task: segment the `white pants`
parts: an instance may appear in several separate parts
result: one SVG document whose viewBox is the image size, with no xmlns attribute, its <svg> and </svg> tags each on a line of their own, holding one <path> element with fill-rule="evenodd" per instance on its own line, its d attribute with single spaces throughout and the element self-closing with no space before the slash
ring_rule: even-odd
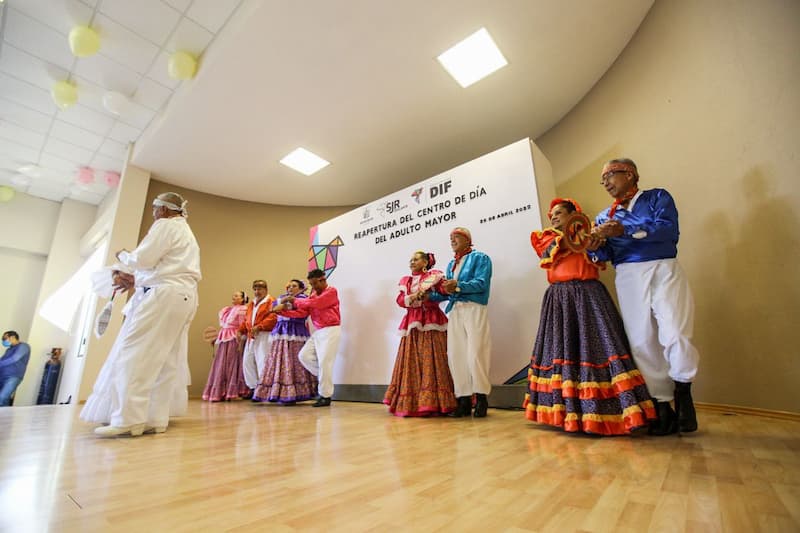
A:
<svg viewBox="0 0 800 533">
<path fill-rule="evenodd" d="M 196 290 L 164 285 L 151 288 L 143 296 L 141 302 L 127 319 L 130 323 L 123 334 L 116 339 L 114 349 L 118 350 L 110 372 L 110 422 L 111 426 L 124 427 L 144 423 L 154 426 L 168 426 L 170 406 L 174 402 L 176 380 L 180 378 L 181 383 L 185 383 L 186 352 L 188 328 L 197 308 Z"/>
<path fill-rule="evenodd" d="M 300 362 L 309 372 L 318 377 L 318 392 L 320 396 L 330 398 L 334 393 L 333 374 L 333 369 L 339 345 L 341 330 L 341 326 L 330 326 L 316 330 L 306 342 L 298 355 Z"/>
<path fill-rule="evenodd" d="M 694 306 L 692 294 L 686 278 L 676 259 L 663 259 L 648 262 L 619 264 L 616 268 L 615 282 L 622 316 L 634 359 L 646 382 L 650 394 L 659 401 L 671 401 L 674 395 L 674 381 L 693 382 L 697 371 L 699 354 L 691 342 L 693 332 Z"/>
<path fill-rule="evenodd" d="M 489 376 L 489 372 L 491 356 L 491 340 L 487 306 L 471 302 L 457 302 L 451 310 L 448 316 L 447 340 L 448 362 L 454 385 L 454 390 L 456 397 L 470 396 L 474 393 L 489 394 L 491 387 Z"/>
<path fill-rule="evenodd" d="M 256 334 L 255 339 L 248 339 L 243 354 L 243 371 L 245 382 L 250 389 L 255 389 L 259 383 L 263 373 L 267 355 L 270 349 L 270 332 L 263 331 Z"/>
</svg>

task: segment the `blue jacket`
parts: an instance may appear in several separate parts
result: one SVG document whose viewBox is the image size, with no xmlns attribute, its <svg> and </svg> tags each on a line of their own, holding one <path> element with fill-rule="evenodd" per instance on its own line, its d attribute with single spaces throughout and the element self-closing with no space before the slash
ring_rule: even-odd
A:
<svg viewBox="0 0 800 533">
<path fill-rule="evenodd" d="M 673 198 L 665 189 L 652 189 L 641 192 L 634 205 L 632 211 L 619 207 L 612 218 L 622 223 L 625 232 L 622 236 L 607 239 L 606 244 L 593 253 L 589 252 L 589 256 L 601 261 L 611 261 L 615 266 L 622 263 L 635 263 L 676 257 L 679 236 L 678 213 Z M 610 208 L 606 208 L 595 218 L 598 225 L 608 221 Z"/>
<path fill-rule="evenodd" d="M 430 298 L 433 301 L 441 301 L 448 300 L 449 302 L 445 309 L 446 314 L 450 312 L 456 302 L 473 302 L 487 306 L 489 298 L 492 272 L 492 262 L 488 255 L 477 251 L 473 251 L 462 258 L 462 265 L 459 275 L 458 282 L 459 292 L 448 295 L 432 291 Z M 446 279 L 453 279 L 455 260 L 451 260 L 446 271 Z"/>
<path fill-rule="evenodd" d="M 0 379 L 15 377 L 22 379 L 25 373 L 30 355 L 30 348 L 28 344 L 20 341 L 19 343 L 8 348 L 2 358 L 0 358 Z"/>
</svg>

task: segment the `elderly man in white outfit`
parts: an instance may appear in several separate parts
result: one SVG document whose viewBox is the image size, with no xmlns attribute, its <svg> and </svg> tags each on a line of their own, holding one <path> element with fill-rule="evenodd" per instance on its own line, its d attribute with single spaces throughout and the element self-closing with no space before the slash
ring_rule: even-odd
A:
<svg viewBox="0 0 800 533">
<path fill-rule="evenodd" d="M 601 183 L 615 201 L 596 217 L 595 236 L 606 241 L 594 241 L 590 249 L 595 248 L 591 254 L 600 260 L 611 260 L 616 270 L 616 287 L 622 316 L 634 359 L 646 381 L 649 392 L 657 400 L 656 407 L 659 419 L 650 426 L 650 434 L 659 435 L 697 431 L 698 425 L 690 388 L 698 370 L 699 354 L 692 341 L 694 309 L 693 296 L 686 277 L 677 260 L 677 246 L 679 238 L 678 212 L 672 197 L 666 190 L 658 188 L 642 191 L 638 189 L 639 176 L 636 164 L 631 159 L 621 158 L 606 163 L 601 174 Z M 674 399 L 675 410 L 669 403 Z"/>
<path fill-rule="evenodd" d="M 186 220 L 186 201 L 177 193 L 162 193 L 153 202 L 154 224 L 134 251 L 122 250 L 116 254 L 119 262 L 134 270 L 135 291 L 126 315 L 126 320 L 99 375 L 93 391 L 81 413 L 83 420 L 110 424 L 95 429 L 96 435 L 108 437 L 123 435 L 139 436 L 144 432 L 164 432 L 169 422 L 170 410 L 178 395 L 185 404 L 186 384 L 188 329 L 197 307 L 197 283 L 201 279 L 199 246 Z"/>
</svg>

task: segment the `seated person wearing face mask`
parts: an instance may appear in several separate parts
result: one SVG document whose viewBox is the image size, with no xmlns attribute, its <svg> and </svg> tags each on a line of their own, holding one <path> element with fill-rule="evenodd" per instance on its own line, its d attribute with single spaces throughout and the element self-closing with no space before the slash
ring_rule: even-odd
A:
<svg viewBox="0 0 800 533">
<path fill-rule="evenodd" d="M 0 357 L 0 406 L 10 406 L 12 397 L 17 387 L 22 380 L 25 373 L 30 355 L 30 346 L 26 343 L 20 342 L 18 333 L 14 331 L 5 331 L 2 336 L 2 345 L 7 349 L 1 359 Z"/>
</svg>

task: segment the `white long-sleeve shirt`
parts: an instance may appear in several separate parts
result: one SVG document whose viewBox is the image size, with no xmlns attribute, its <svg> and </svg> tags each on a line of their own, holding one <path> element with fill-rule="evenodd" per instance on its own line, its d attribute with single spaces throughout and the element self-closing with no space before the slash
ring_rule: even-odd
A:
<svg viewBox="0 0 800 533">
<path fill-rule="evenodd" d="M 152 287 L 160 285 L 172 285 L 195 289 L 201 277 L 199 246 L 185 218 L 181 216 L 157 219 L 137 248 L 130 252 L 124 251 L 119 253 L 119 261 L 135 270 L 136 287 Z"/>
</svg>

